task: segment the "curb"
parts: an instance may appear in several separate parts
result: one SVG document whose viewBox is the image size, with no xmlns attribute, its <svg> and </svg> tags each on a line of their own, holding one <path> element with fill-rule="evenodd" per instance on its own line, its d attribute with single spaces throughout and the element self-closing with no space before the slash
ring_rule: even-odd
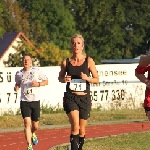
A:
<svg viewBox="0 0 150 150">
<path fill-rule="evenodd" d="M 98 125 L 114 124 L 122 123 L 120 124 L 124 123 L 139 122 L 148 122 L 147 120 L 141 119 L 137 119 L 135 120 L 125 120 L 113 121 L 109 121 L 95 122 L 91 122 L 87 123 L 87 126 Z M 37 130 L 49 129 L 53 129 L 66 128 L 70 127 L 70 124 L 66 124 L 62 125 L 47 125 L 39 126 L 39 129 Z M 11 132 L 19 132 L 24 130 L 24 127 L 19 127 L 15 128 L 12 128 L 0 129 L 0 133 Z"/>
</svg>

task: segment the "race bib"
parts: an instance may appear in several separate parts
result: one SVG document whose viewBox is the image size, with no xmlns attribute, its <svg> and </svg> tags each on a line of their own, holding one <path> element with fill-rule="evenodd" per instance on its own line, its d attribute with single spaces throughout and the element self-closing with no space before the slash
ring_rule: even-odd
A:
<svg viewBox="0 0 150 150">
<path fill-rule="evenodd" d="M 34 95 L 35 93 L 35 89 L 33 88 L 24 88 L 24 93 L 27 95 Z"/>
<path fill-rule="evenodd" d="M 69 88 L 73 91 L 85 91 L 86 89 L 86 81 L 81 79 L 72 79 L 70 83 L 70 84 Z"/>
</svg>

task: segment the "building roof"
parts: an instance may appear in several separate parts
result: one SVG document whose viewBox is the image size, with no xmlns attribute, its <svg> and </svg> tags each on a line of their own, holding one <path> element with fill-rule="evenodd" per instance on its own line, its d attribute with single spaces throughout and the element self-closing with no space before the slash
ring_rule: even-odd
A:
<svg viewBox="0 0 150 150">
<path fill-rule="evenodd" d="M 22 39 L 22 38 L 27 41 L 29 42 L 29 44 L 33 46 L 33 45 L 30 41 L 24 34 L 23 32 L 7 32 L 9 33 L 5 33 L 0 39 L 0 60 L 2 58 L 5 53 L 16 39 L 17 37 L 18 39 L 18 37 Z"/>
</svg>

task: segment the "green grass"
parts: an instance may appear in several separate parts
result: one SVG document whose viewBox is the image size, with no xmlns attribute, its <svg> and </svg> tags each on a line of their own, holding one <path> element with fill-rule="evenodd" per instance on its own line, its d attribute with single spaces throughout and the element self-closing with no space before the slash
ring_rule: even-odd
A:
<svg viewBox="0 0 150 150">
<path fill-rule="evenodd" d="M 105 121 L 110 121 L 127 120 L 131 120 L 142 119 L 147 120 L 147 119 L 144 112 L 143 108 L 139 109 L 137 109 L 131 110 L 132 109 L 114 110 L 105 111 L 97 110 L 93 110 L 91 111 L 91 115 L 88 121 L 88 123 L 93 123 Z M 55 110 L 50 109 L 51 113 L 41 114 L 40 123 L 40 125 L 63 125 L 68 124 L 68 118 L 65 113 L 65 112 L 61 110 L 57 110 L 57 112 L 53 111 Z M 23 121 L 21 115 L 18 113 L 17 115 L 9 114 L 9 116 L 6 112 L 4 116 L 0 116 L 0 128 L 21 127 L 23 126 Z M 48 109 L 46 109 L 45 111 L 46 113 Z"/>
<path fill-rule="evenodd" d="M 110 137 L 96 139 L 86 140 L 84 145 L 83 150 L 149 150 L 150 145 L 150 141 L 149 136 L 150 138 L 150 132 L 145 132 L 141 133 L 134 133 L 124 134 L 116 136 L 108 136 Z M 58 147 L 53 150 L 66 150 L 67 148 L 67 146 L 61 146 L 63 147 Z"/>
<path fill-rule="evenodd" d="M 134 150 L 148 150 L 150 146 L 150 132 L 147 132 L 143 133 L 132 133 L 115 136 L 110 136 L 106 138 L 102 138 L 96 139 L 86 140 L 85 143 L 83 150 Z M 133 109 L 135 110 L 130 109 L 114 110 L 103 111 L 99 109 L 94 109 L 91 111 L 91 115 L 88 121 L 89 124 L 106 121 L 120 121 L 125 122 L 123 121 L 129 122 L 129 120 L 135 120 L 135 121 L 140 119 L 143 120 L 147 120 L 147 118 L 145 115 L 144 109 L 142 108 L 140 109 Z M 42 113 L 40 119 L 40 126 L 49 125 L 63 125 L 68 124 L 68 118 L 65 113 L 62 109 L 50 108 L 49 109 L 46 105 L 45 107 L 42 107 Z M 23 120 L 20 114 L 20 112 L 18 109 L 17 115 L 13 115 L 10 110 L 9 113 L 6 113 L 2 116 L 0 116 L 0 129 L 5 128 L 23 127 Z M 62 146 L 54 149 L 55 150 L 66 150 L 67 148 L 66 146 Z"/>
</svg>

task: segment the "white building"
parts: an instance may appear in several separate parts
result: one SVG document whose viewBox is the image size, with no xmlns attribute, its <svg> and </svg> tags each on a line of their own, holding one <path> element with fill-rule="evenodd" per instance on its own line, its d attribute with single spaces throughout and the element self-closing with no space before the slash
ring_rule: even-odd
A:
<svg viewBox="0 0 150 150">
<path fill-rule="evenodd" d="M 19 43 L 17 43 L 23 40 L 27 41 L 29 44 L 33 46 L 33 45 L 30 41 L 24 34 L 23 32 L 7 32 L 9 33 L 5 33 L 3 36 L 3 37 L 0 38 L 0 68 L 2 67 L 6 67 L 4 63 L 4 61 L 8 61 L 9 55 L 11 52 L 12 54 L 16 53 L 16 51 L 14 47 L 17 47 Z"/>
</svg>

